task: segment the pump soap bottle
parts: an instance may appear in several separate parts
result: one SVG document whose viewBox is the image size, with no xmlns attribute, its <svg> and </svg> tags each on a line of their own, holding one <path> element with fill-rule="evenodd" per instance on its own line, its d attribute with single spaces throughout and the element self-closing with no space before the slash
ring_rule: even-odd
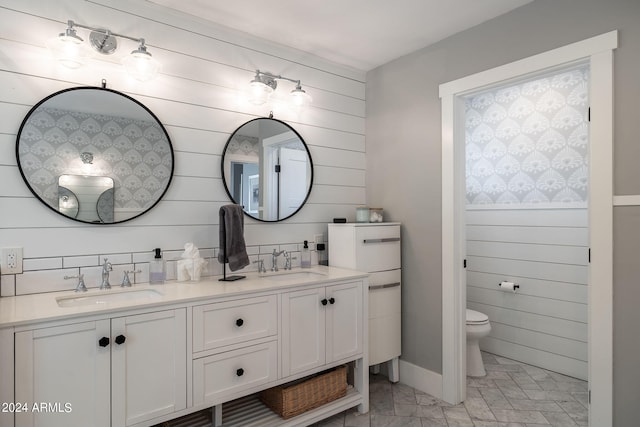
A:
<svg viewBox="0 0 640 427">
<path fill-rule="evenodd" d="M 308 242 L 309 241 L 305 240 L 304 245 L 301 251 L 301 268 L 310 268 L 311 266 L 311 254 L 308 246 Z"/>
<path fill-rule="evenodd" d="M 149 282 L 152 284 L 163 284 L 165 280 L 166 274 L 166 267 L 164 259 L 162 257 L 160 248 L 155 248 L 155 255 L 154 259 L 150 261 L 149 266 Z"/>
</svg>

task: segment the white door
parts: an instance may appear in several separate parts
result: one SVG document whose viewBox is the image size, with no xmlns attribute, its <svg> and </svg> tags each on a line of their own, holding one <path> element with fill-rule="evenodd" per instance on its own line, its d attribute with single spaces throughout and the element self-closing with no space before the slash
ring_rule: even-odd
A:
<svg viewBox="0 0 640 427">
<path fill-rule="evenodd" d="M 179 309 L 112 319 L 112 379 L 113 427 L 130 425 L 175 412 L 186 408 L 186 309 Z"/>
<path fill-rule="evenodd" d="M 280 150 L 280 181 L 279 202 L 280 206 L 279 213 L 279 218 L 285 218 L 292 214 L 301 206 L 305 199 L 309 187 L 310 173 L 307 158 L 307 153 L 303 150 L 290 149 L 283 147 Z"/>
<path fill-rule="evenodd" d="M 283 377 L 306 371 L 325 364 L 325 317 L 327 302 L 324 306 L 325 293 L 324 288 L 316 288 L 283 294 L 282 299 L 282 361 Z"/>
<path fill-rule="evenodd" d="M 15 400 L 28 405 L 26 412 L 16 413 L 16 427 L 54 427 L 83 426 L 110 427 L 110 349 L 112 344 L 110 339 L 109 320 L 103 320 L 20 332 L 15 334 Z"/>
<path fill-rule="evenodd" d="M 327 361 L 332 362 L 356 355 L 362 351 L 363 346 L 362 285 L 361 281 L 347 284 L 332 286 L 327 288 L 326 297 L 328 301 L 326 326 L 327 336 Z"/>
</svg>

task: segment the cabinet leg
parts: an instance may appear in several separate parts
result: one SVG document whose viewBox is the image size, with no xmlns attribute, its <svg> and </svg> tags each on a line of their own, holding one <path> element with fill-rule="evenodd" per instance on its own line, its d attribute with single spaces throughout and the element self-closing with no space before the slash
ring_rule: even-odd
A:
<svg viewBox="0 0 640 427">
<path fill-rule="evenodd" d="M 371 366 L 371 373 L 375 374 L 373 375 L 378 375 L 380 373 L 381 367 L 380 369 L 380 364 L 376 364 L 376 365 Z"/>
<path fill-rule="evenodd" d="M 396 357 L 387 362 L 388 373 L 389 379 L 392 383 L 397 383 L 399 380 L 399 359 L 400 358 Z"/>
<path fill-rule="evenodd" d="M 358 412 L 363 414 L 369 412 L 369 368 L 368 364 L 365 359 L 359 359 L 355 361 L 354 368 L 354 386 L 362 395 L 363 400 L 361 404 L 357 406 Z"/>
<path fill-rule="evenodd" d="M 222 426 L 222 404 L 218 404 L 220 405 L 216 405 L 211 408 L 212 412 L 212 423 L 213 427 L 218 427 Z"/>
</svg>

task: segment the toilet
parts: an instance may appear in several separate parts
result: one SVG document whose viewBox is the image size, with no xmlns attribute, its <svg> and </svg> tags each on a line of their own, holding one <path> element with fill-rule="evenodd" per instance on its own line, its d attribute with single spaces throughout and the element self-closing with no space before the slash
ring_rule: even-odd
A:
<svg viewBox="0 0 640 427">
<path fill-rule="evenodd" d="M 479 345 L 479 340 L 488 335 L 491 329 L 488 316 L 480 312 L 469 309 L 466 309 L 466 329 L 467 351 L 467 376 L 478 377 L 485 376 L 486 373 L 481 355 Z"/>
</svg>

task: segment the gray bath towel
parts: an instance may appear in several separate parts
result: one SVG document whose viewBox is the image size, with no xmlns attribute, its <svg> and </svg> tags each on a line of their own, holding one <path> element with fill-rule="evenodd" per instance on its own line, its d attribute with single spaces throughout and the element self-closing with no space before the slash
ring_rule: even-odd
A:
<svg viewBox="0 0 640 427">
<path fill-rule="evenodd" d="M 231 271 L 235 271 L 247 266 L 250 262 L 246 251 L 246 247 L 243 234 L 244 230 L 244 216 L 242 206 L 234 204 L 222 206 L 219 211 L 219 237 L 220 249 L 218 257 L 218 262 L 223 263 L 228 262 Z"/>
</svg>

